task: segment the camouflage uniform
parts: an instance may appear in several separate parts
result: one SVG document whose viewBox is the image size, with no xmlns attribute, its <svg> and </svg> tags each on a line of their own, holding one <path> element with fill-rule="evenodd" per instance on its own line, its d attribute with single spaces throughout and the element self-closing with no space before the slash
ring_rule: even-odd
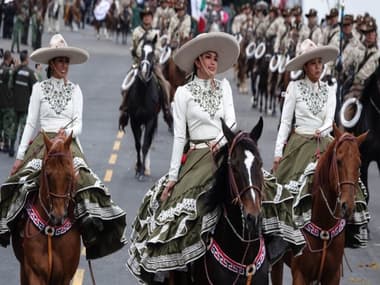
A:
<svg viewBox="0 0 380 285">
<path fill-rule="evenodd" d="M 296 50 L 298 51 L 302 42 L 306 39 L 308 39 L 312 40 L 315 44 L 320 45 L 324 44 L 323 43 L 323 36 L 321 28 L 318 26 L 316 22 L 317 12 L 315 9 L 310 9 L 309 13 L 305 15 L 308 19 L 309 22 L 308 25 L 303 25 L 300 31 L 299 37 Z"/>
<path fill-rule="evenodd" d="M 186 13 L 183 17 L 179 18 L 177 14 L 172 18 L 171 17 L 168 33 L 169 38 L 169 42 L 174 42 L 178 44 L 178 45 L 183 41 L 187 39 L 189 39 L 191 30 L 191 16 L 187 14 Z"/>
<path fill-rule="evenodd" d="M 14 108 L 16 115 L 16 126 L 12 135 L 11 142 L 12 140 L 13 144 L 16 139 L 17 131 L 19 129 L 20 136 L 20 140 L 25 126 L 30 96 L 32 92 L 32 88 L 34 84 L 39 80 L 35 72 L 25 64 L 21 64 L 21 65 L 15 68 L 11 81 L 11 86 L 13 94 L 14 100 Z"/>
<path fill-rule="evenodd" d="M 13 107 L 13 100 L 11 91 L 9 87 L 10 79 L 12 75 L 12 68 L 4 63 L 0 64 L 0 136 L 2 144 L 0 148 L 5 152 L 9 151 L 10 156 L 13 156 L 14 152 L 14 145 L 12 149 L 11 139 L 13 135 L 15 127 L 15 115 Z"/>
<path fill-rule="evenodd" d="M 23 30 L 25 19 L 25 13 L 21 8 L 17 13 L 13 28 L 12 37 L 11 51 L 13 54 L 14 50 L 14 46 L 16 45 L 17 53 L 21 52 L 20 51 L 20 42 Z"/>
<path fill-rule="evenodd" d="M 353 83 L 348 93 L 344 96 L 344 100 L 354 97 L 360 99 L 365 85 L 367 80 L 377 69 L 379 66 L 380 55 L 380 51 L 377 45 L 377 38 L 376 41 L 370 45 L 364 43 L 365 49 L 356 49 L 355 57 L 359 60 L 356 61 L 359 63 L 353 78 Z M 370 20 L 364 28 L 364 32 L 377 32 L 377 27 L 374 20 Z M 354 113 L 354 109 L 350 105 L 346 110 L 345 116 L 348 121 L 353 117 Z"/>
<path fill-rule="evenodd" d="M 159 29 L 160 33 L 160 35 L 165 34 L 167 33 L 169 26 L 171 20 L 176 14 L 173 8 L 167 7 L 163 9 L 161 6 L 157 8 L 153 18 L 153 25 L 152 23 L 153 28 L 158 29 Z"/>
</svg>

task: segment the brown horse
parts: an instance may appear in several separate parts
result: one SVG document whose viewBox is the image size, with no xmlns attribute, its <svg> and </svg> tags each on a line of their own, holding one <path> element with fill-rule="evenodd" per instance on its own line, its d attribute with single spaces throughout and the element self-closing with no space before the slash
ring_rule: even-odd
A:
<svg viewBox="0 0 380 285">
<path fill-rule="evenodd" d="M 361 162 L 359 148 L 360 144 L 366 139 L 367 133 L 361 135 L 357 137 L 349 133 L 343 133 L 334 125 L 334 132 L 335 138 L 318 162 L 312 187 L 312 211 L 311 221 L 302 229 L 306 242 L 306 246 L 302 255 L 295 257 L 288 253 L 286 257 L 275 265 L 272 270 L 272 284 L 282 284 L 282 278 L 283 260 L 291 267 L 293 280 L 293 284 L 310 284 L 314 281 L 323 284 L 339 284 L 341 275 L 341 269 L 345 243 L 345 228 L 346 220 L 353 214 L 353 210 L 355 206 L 355 196 L 358 188 L 359 170 Z"/>
<path fill-rule="evenodd" d="M 50 140 L 44 133 L 45 153 L 40 178 L 40 187 L 38 193 L 27 202 L 25 219 L 18 224 L 20 235 L 12 235 L 13 248 L 16 256 L 20 263 L 20 285 L 40 284 L 69 285 L 78 265 L 80 256 L 80 234 L 77 226 L 74 222 L 73 203 L 73 194 L 75 183 L 75 177 L 72 156 L 70 149 L 72 137 L 61 134 Z"/>
<path fill-rule="evenodd" d="M 81 4 L 81 0 L 74 0 L 72 1 L 67 1 L 67 2 L 64 7 L 64 15 L 63 17 L 65 26 L 70 27 L 71 30 L 77 31 L 80 26 L 81 21 L 81 17 L 82 17 L 80 8 Z"/>
</svg>

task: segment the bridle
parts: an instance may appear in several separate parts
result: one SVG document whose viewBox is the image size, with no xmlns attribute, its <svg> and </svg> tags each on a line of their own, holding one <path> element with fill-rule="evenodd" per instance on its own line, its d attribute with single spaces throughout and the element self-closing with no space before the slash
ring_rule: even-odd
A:
<svg viewBox="0 0 380 285">
<path fill-rule="evenodd" d="M 65 215 L 60 219 L 64 220 L 67 216 L 69 204 L 73 199 L 74 181 L 74 172 L 71 176 L 66 190 L 64 194 L 58 194 L 51 191 L 46 171 L 43 171 L 43 184 L 46 188 L 47 195 L 46 199 L 49 204 L 50 205 L 46 206 L 41 196 L 41 191 L 39 191 L 38 197 L 42 208 L 47 216 L 49 221 L 53 221 L 53 211 L 54 207 L 51 199 L 65 199 Z M 48 153 L 44 160 L 43 165 L 46 165 L 47 161 L 51 158 L 56 157 L 64 157 L 67 159 L 72 160 L 72 156 L 71 153 L 55 152 L 57 153 Z"/>
<path fill-rule="evenodd" d="M 339 139 L 336 143 L 333 150 L 332 162 L 331 165 L 333 173 L 337 180 L 335 192 L 337 193 L 337 197 L 334 209 L 331 208 L 329 204 L 326 196 L 321 186 L 320 185 L 319 189 L 322 195 L 323 199 L 330 214 L 333 218 L 337 220 L 342 219 L 339 217 L 337 217 L 335 213 L 338 206 L 339 205 L 342 193 L 341 189 L 343 185 L 350 185 L 353 192 L 354 194 L 356 188 L 357 182 L 355 181 L 340 181 L 339 170 L 338 172 L 337 152 L 338 148 L 342 143 L 346 141 L 355 142 L 356 140 L 355 136 L 352 136 L 354 135 L 348 133 L 344 133 Z"/>
<path fill-rule="evenodd" d="M 230 147 L 228 149 L 228 173 L 230 185 L 231 197 L 235 197 L 232 201 L 233 204 L 239 203 L 240 206 L 242 206 L 241 196 L 247 191 L 251 189 L 258 193 L 261 198 L 262 192 L 262 190 L 256 185 L 248 185 L 240 189 L 237 185 L 235 177 L 233 173 L 233 171 L 231 163 L 231 157 L 233 152 L 235 148 L 238 143 L 244 140 L 249 142 L 250 143 L 254 144 L 254 141 L 250 138 L 248 134 L 243 132 L 239 132 L 234 138 L 232 142 Z"/>
</svg>

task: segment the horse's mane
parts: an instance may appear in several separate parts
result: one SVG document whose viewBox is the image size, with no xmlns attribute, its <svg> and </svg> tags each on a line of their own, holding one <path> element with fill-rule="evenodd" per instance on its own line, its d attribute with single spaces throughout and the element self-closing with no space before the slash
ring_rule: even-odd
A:
<svg viewBox="0 0 380 285">
<path fill-rule="evenodd" d="M 326 185 L 329 181 L 329 176 L 330 168 L 332 161 L 333 154 L 334 148 L 337 142 L 337 138 L 335 138 L 329 145 L 327 149 L 322 155 L 319 159 L 317 165 L 315 172 L 313 186 L 312 190 L 312 194 L 314 194 L 317 189 L 316 185 Z"/>
</svg>

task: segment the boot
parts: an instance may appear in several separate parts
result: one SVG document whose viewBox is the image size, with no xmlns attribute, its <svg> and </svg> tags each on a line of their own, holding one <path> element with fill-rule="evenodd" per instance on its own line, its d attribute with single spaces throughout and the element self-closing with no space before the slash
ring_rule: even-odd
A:
<svg viewBox="0 0 380 285">
<path fill-rule="evenodd" d="M 87 216 L 81 219 L 80 224 L 82 238 L 84 243 L 85 247 L 89 247 L 99 242 L 97 236 L 102 230 L 103 232 L 104 226 L 102 220 L 98 218 Z"/>
</svg>

